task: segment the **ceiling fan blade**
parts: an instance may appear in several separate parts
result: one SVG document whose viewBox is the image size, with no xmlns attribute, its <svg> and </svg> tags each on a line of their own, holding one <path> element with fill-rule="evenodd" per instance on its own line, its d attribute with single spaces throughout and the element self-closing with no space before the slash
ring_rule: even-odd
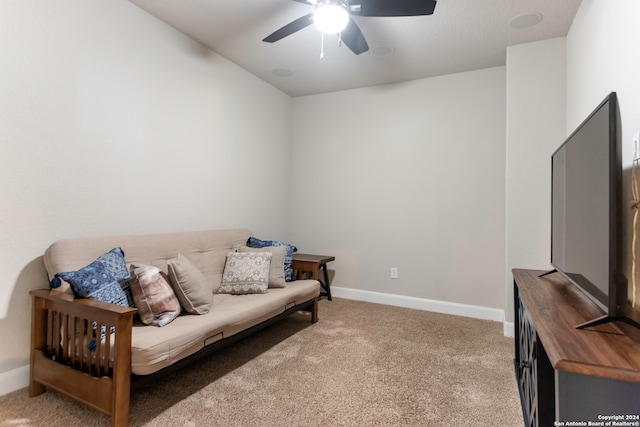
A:
<svg viewBox="0 0 640 427">
<path fill-rule="evenodd" d="M 346 28 L 341 32 L 341 39 L 344 43 L 348 47 L 357 55 L 358 55 L 369 50 L 369 47 L 366 41 L 364 36 L 354 20 L 350 18 Z"/>
<path fill-rule="evenodd" d="M 436 4 L 436 0 L 353 0 L 349 2 L 350 14 L 358 16 L 381 17 L 406 16 L 410 16 L 429 15 L 433 14 Z"/>
<path fill-rule="evenodd" d="M 313 13 L 310 13 L 289 23 L 263 39 L 264 42 L 268 42 L 272 43 L 290 35 L 312 24 L 313 22 Z"/>
<path fill-rule="evenodd" d="M 306 0 L 292 0 L 300 3 L 303 3 L 309 5 L 313 5 L 316 3 Z"/>
</svg>

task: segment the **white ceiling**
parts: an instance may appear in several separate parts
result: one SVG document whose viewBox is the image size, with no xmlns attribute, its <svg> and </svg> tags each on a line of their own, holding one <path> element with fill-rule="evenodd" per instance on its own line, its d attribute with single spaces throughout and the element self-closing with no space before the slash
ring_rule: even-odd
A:
<svg viewBox="0 0 640 427">
<path fill-rule="evenodd" d="M 300 96 L 423 78 L 504 65 L 507 46 L 534 41 L 566 36 L 581 0 L 438 0 L 434 14 L 429 16 L 405 17 L 354 17 L 370 47 L 370 51 L 357 55 L 344 45 L 339 48 L 337 35 L 325 35 L 324 59 L 320 59 L 321 33 L 312 25 L 275 43 L 266 43 L 261 40 L 281 27 L 313 10 L 312 6 L 290 0 L 129 0 L 136 5 L 291 96 Z M 523 29 L 513 28 L 508 21 L 524 13 L 540 13 L 543 19 L 535 26 Z M 394 53 L 386 56 L 375 55 L 390 46 Z M 291 75 L 281 77 L 282 71 Z"/>
</svg>

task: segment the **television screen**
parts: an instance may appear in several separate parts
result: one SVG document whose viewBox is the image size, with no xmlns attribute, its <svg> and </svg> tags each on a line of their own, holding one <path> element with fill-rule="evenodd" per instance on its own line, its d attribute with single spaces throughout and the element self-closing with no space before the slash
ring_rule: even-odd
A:
<svg viewBox="0 0 640 427">
<path fill-rule="evenodd" d="M 552 156 L 552 240 L 551 261 L 553 266 L 581 289 L 610 315 L 617 316 L 617 304 L 618 276 L 620 268 L 621 254 L 619 250 L 621 179 L 622 170 L 620 144 L 618 136 L 618 119 L 616 95 L 612 92 L 567 139 Z"/>
</svg>

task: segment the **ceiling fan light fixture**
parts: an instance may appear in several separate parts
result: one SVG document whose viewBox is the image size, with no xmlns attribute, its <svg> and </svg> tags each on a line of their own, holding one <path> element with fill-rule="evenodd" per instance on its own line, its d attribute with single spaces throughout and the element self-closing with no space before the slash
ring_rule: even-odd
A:
<svg viewBox="0 0 640 427">
<path fill-rule="evenodd" d="M 315 26 L 324 33 L 339 33 L 345 29 L 349 20 L 349 14 L 344 3 L 339 1 L 326 0 L 328 1 L 319 1 L 313 18 Z"/>
</svg>

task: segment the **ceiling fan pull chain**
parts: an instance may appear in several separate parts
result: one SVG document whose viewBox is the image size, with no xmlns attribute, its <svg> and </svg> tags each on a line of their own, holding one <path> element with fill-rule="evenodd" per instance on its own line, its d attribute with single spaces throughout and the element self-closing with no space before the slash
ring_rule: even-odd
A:
<svg viewBox="0 0 640 427">
<path fill-rule="evenodd" d="M 324 57 L 324 32 L 321 32 L 321 48 L 320 59 L 323 59 Z"/>
<path fill-rule="evenodd" d="M 341 47 L 342 45 L 342 36 L 341 38 L 342 32 L 339 32 L 338 35 L 338 47 Z"/>
</svg>

